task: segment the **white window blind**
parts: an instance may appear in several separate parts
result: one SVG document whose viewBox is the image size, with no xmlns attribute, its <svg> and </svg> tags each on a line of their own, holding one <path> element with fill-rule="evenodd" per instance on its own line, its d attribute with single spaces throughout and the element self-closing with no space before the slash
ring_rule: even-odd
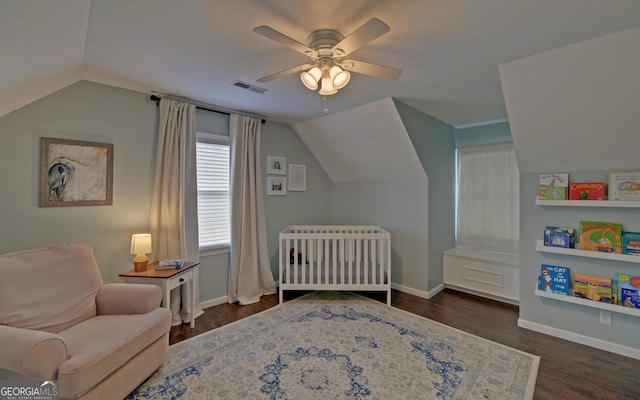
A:
<svg viewBox="0 0 640 400">
<path fill-rule="evenodd" d="M 199 240 L 200 249 L 230 246 L 230 233 L 229 170 L 229 162 L 230 164 L 228 137 L 215 135 L 199 135 L 196 145 L 198 206 Z"/>
<path fill-rule="evenodd" d="M 519 248 L 519 172 L 512 143 L 501 143 L 489 145 L 467 147 L 458 149 L 457 175 L 457 209 L 456 246 L 483 251 L 518 254 Z"/>
</svg>

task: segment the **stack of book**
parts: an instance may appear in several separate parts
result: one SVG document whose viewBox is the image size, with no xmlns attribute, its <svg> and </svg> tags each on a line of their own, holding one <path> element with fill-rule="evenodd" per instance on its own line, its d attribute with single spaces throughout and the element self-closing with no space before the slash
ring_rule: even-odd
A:
<svg viewBox="0 0 640 400">
<path fill-rule="evenodd" d="M 167 259 L 159 261 L 155 268 L 156 270 L 167 269 L 173 269 L 180 268 L 184 265 L 184 261 L 179 259 Z"/>
</svg>

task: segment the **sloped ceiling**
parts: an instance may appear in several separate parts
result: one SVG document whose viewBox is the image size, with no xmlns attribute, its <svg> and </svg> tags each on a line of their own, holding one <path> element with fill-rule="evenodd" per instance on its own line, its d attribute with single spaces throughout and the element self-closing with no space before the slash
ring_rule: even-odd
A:
<svg viewBox="0 0 640 400">
<path fill-rule="evenodd" d="M 426 175 L 398 112 L 391 97 L 315 119 L 294 124 L 293 128 L 314 155 L 332 181 L 337 182 L 353 181 L 422 180 L 426 179 Z"/>
<path fill-rule="evenodd" d="M 82 78 L 85 55 L 85 43 L 89 18 L 90 0 L 47 1 L 29 0 L 16 1 L 0 0 L 0 116 L 56 91 Z"/>
<path fill-rule="evenodd" d="M 520 172 L 560 172 L 623 169 L 637 169 L 640 144 L 640 78 L 640 26 L 620 32 L 585 41 L 511 62 L 500 67 L 500 73 L 508 111 L 511 130 L 518 161 Z"/>
<path fill-rule="evenodd" d="M 351 58 L 403 68 L 404 73 L 396 82 L 355 74 L 350 84 L 330 99 L 330 113 L 338 112 L 389 97 L 394 98 L 454 126 L 505 118 L 506 113 L 497 66 L 533 54 L 640 25 L 640 0 L 469 0 L 447 1 L 419 0 L 322 0 L 234 0 L 0 0 L 0 116 L 78 80 L 85 79 L 145 92 L 153 90 L 182 96 L 236 110 L 243 110 L 282 122 L 299 122 L 324 116 L 320 95 L 303 87 L 298 75 L 291 75 L 260 85 L 269 90 L 262 96 L 230 85 L 236 79 L 255 85 L 257 78 L 307 62 L 307 57 L 254 33 L 253 27 L 268 25 L 302 43 L 314 29 L 335 28 L 346 35 L 374 16 L 390 25 L 391 31 L 353 53 Z"/>
</svg>

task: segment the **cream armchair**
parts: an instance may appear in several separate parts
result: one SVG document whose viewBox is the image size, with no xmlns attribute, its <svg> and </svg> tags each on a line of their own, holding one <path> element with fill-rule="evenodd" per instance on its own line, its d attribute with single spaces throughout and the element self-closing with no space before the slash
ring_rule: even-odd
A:
<svg viewBox="0 0 640 400">
<path fill-rule="evenodd" d="M 170 310 L 159 307 L 162 295 L 159 287 L 152 285 L 112 283 L 104 285 L 91 247 L 85 244 L 65 243 L 48 247 L 8 254 L 0 255 L 0 379 L 57 380 L 59 397 L 63 399 L 122 399 L 134 389 L 161 365 L 166 357 L 171 319 Z"/>
</svg>

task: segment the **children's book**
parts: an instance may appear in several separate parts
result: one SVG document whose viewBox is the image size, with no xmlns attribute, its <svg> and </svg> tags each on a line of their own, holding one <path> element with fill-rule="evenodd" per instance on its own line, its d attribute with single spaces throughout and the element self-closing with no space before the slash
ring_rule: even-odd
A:
<svg viewBox="0 0 640 400">
<path fill-rule="evenodd" d="M 613 303 L 612 288 L 612 279 L 604 277 L 588 275 L 586 274 L 576 273 L 574 276 L 574 296 L 582 298 L 611 304 Z"/>
<path fill-rule="evenodd" d="M 567 200 L 567 190 L 569 182 L 568 174 L 540 174 L 539 193 L 539 199 L 544 200 Z"/>
<path fill-rule="evenodd" d="M 544 232 L 544 245 L 546 246 L 568 248 L 575 248 L 575 230 L 572 228 L 566 228 L 547 226 Z"/>
<path fill-rule="evenodd" d="M 542 264 L 541 267 L 541 272 L 539 286 L 539 290 L 545 291 L 557 294 L 568 295 L 569 293 L 570 271 L 567 267 Z"/>
<path fill-rule="evenodd" d="M 640 276 L 630 276 L 625 274 L 615 273 L 615 279 L 617 294 L 616 304 L 633 308 L 640 308 Z"/>
<path fill-rule="evenodd" d="M 569 186 L 569 200 L 605 200 L 605 182 L 580 182 L 578 183 L 571 183 Z"/>
<path fill-rule="evenodd" d="M 630 255 L 640 256 L 640 233 L 634 232 L 623 231 L 622 242 L 622 253 Z"/>
<path fill-rule="evenodd" d="M 636 201 L 640 200 L 640 172 L 615 172 L 609 174 L 609 200 L 625 200 Z"/>
<path fill-rule="evenodd" d="M 580 221 L 580 226 L 581 230 L 580 237 L 580 246 L 582 250 L 606 252 L 611 253 L 616 253 L 620 254 L 622 251 L 622 226 L 620 223 L 588 221 Z"/>
</svg>

